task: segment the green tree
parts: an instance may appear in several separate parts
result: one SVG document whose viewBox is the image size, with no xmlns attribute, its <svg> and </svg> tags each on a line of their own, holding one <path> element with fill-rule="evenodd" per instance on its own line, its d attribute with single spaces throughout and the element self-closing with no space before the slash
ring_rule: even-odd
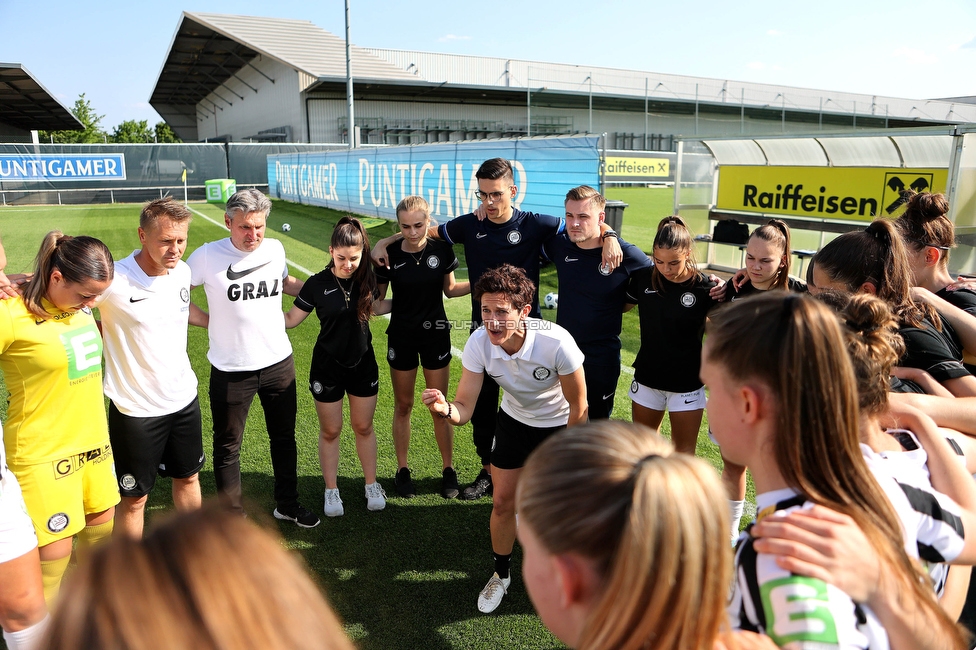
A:
<svg viewBox="0 0 976 650">
<path fill-rule="evenodd" d="M 165 121 L 160 121 L 155 126 L 154 130 L 155 132 L 156 142 L 163 143 L 181 143 L 182 141 Z"/>
<path fill-rule="evenodd" d="M 154 137 L 154 133 L 148 126 L 148 120 L 126 120 L 115 127 L 111 136 L 111 141 L 117 143 L 141 143 L 152 142 Z"/>
<path fill-rule="evenodd" d="M 52 131 L 39 131 L 39 139 L 43 142 L 48 142 L 52 140 L 57 143 L 100 143 L 105 141 L 106 136 L 105 132 L 101 127 L 101 121 L 105 115 L 98 115 L 92 106 L 90 101 L 86 99 L 85 93 L 81 93 L 79 97 L 75 102 L 71 112 L 83 125 L 83 130 Z"/>
</svg>

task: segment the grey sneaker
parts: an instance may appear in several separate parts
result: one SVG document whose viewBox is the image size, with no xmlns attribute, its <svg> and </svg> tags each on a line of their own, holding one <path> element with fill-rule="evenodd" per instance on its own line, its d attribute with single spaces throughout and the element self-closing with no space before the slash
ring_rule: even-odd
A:
<svg viewBox="0 0 976 650">
<path fill-rule="evenodd" d="M 462 493 L 462 498 L 466 500 L 474 500 L 479 499 L 485 496 L 491 496 L 493 492 L 493 486 L 491 476 L 488 472 L 482 469 L 478 476 L 472 484 L 464 489 Z"/>
<path fill-rule="evenodd" d="M 325 502 L 324 509 L 326 516 L 333 517 L 342 516 L 344 513 L 344 509 L 338 488 L 332 489 L 325 489 L 324 502 Z"/>
<path fill-rule="evenodd" d="M 382 487 L 378 482 L 365 485 L 365 495 L 367 499 L 367 509 L 371 511 L 379 511 L 384 509 L 386 504 L 385 496 L 385 492 Z"/>
<path fill-rule="evenodd" d="M 511 583 L 511 577 L 503 579 L 499 578 L 498 574 L 495 572 L 479 595 L 478 600 L 478 608 L 481 613 L 491 613 L 499 606 Z"/>
</svg>

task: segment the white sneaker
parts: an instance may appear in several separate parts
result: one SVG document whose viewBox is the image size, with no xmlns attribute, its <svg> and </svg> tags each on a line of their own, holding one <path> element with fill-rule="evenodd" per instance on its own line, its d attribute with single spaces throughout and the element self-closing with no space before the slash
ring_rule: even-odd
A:
<svg viewBox="0 0 976 650">
<path fill-rule="evenodd" d="M 386 505 L 385 492 L 382 487 L 378 482 L 365 485 L 365 495 L 367 499 L 367 509 L 371 511 L 379 511 L 384 509 Z"/>
<path fill-rule="evenodd" d="M 485 613 L 493 612 L 499 606 L 511 583 L 511 577 L 503 579 L 499 578 L 498 574 L 495 572 L 479 595 L 478 600 L 478 608 L 480 612 Z"/>
<path fill-rule="evenodd" d="M 332 489 L 327 488 L 325 491 L 324 501 L 325 499 L 324 511 L 326 516 L 331 517 L 336 517 L 344 515 L 344 511 L 338 488 Z"/>
</svg>

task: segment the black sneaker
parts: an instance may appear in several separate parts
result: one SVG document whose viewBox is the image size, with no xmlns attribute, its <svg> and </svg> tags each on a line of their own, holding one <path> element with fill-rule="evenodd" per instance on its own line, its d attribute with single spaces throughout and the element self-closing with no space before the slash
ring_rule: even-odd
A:
<svg viewBox="0 0 976 650">
<path fill-rule="evenodd" d="M 319 517 L 301 505 L 296 503 L 295 505 L 286 507 L 280 506 L 274 510 L 273 515 L 276 519 L 295 522 L 299 527 L 306 528 L 313 528 L 319 525 L 320 521 Z"/>
<path fill-rule="evenodd" d="M 416 496 L 416 490 L 411 478 L 411 474 L 409 468 L 403 467 L 396 472 L 394 479 L 394 486 L 399 496 L 406 498 L 412 498 Z"/>
<path fill-rule="evenodd" d="M 457 474 L 453 467 L 448 467 L 443 470 L 443 474 L 441 490 L 442 497 L 446 499 L 456 499 L 459 495 L 459 487 Z"/>
<path fill-rule="evenodd" d="M 478 476 L 472 484 L 464 489 L 461 497 L 466 500 L 475 500 L 483 497 L 492 495 L 493 487 L 491 476 L 486 470 L 482 469 Z"/>
</svg>

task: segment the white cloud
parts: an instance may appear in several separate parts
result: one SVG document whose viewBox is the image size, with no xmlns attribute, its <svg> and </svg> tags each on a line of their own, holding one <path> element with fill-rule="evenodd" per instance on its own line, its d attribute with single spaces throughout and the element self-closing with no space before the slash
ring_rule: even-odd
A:
<svg viewBox="0 0 976 650">
<path fill-rule="evenodd" d="M 747 67 L 754 70 L 762 70 L 766 67 L 764 63 L 756 61 L 748 63 Z"/>
<path fill-rule="evenodd" d="M 967 49 L 976 49 L 976 38 L 974 38 L 960 45 L 956 46 L 952 46 L 952 49 L 960 48 Z"/>
<path fill-rule="evenodd" d="M 774 65 L 770 68 L 774 71 L 783 71 L 784 69 L 784 67 L 780 65 Z"/>
<path fill-rule="evenodd" d="M 905 47 L 900 47 L 892 52 L 892 56 L 903 60 L 909 64 L 918 65 L 929 65 L 938 63 L 939 59 L 936 55 L 928 53 L 920 49 Z"/>
<path fill-rule="evenodd" d="M 443 42 L 462 41 L 471 40 L 471 37 L 466 35 L 460 35 L 448 34 L 437 39 L 439 42 Z"/>
<path fill-rule="evenodd" d="M 766 32 L 768 36 L 780 36 L 784 34 L 785 33 L 781 31 L 776 29 L 771 29 Z"/>
</svg>

